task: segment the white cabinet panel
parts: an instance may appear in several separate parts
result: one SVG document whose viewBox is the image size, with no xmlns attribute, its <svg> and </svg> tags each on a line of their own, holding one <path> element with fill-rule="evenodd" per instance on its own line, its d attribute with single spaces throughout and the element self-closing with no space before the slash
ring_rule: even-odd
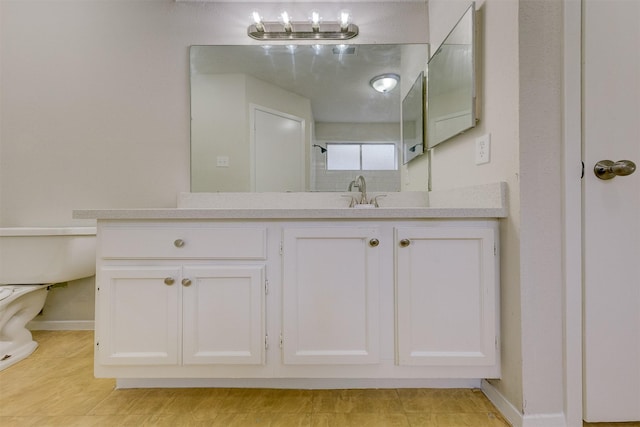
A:
<svg viewBox="0 0 640 427">
<path fill-rule="evenodd" d="M 397 276 L 397 332 L 399 365 L 449 366 L 486 366 L 495 365 L 497 336 L 496 305 L 497 282 L 495 244 L 495 230 L 490 228 L 450 227 L 422 227 L 418 228 L 398 228 L 396 232 Z"/>
<path fill-rule="evenodd" d="M 100 234 L 100 256 L 104 258 L 175 259 L 189 258 L 196 259 L 245 259 L 262 260 L 266 259 L 266 229 L 262 227 L 232 227 L 190 226 L 182 225 L 178 227 L 156 226 L 142 226 L 138 225 L 130 227 L 104 227 Z"/>
<path fill-rule="evenodd" d="M 186 267 L 178 266 L 156 267 L 134 266 L 101 269 L 99 297 L 99 361 L 106 365 L 252 364 L 264 363 L 264 265 L 220 266 Z"/>
<path fill-rule="evenodd" d="M 135 268 L 104 268 L 99 271 L 98 310 L 97 333 L 99 338 L 98 349 L 100 363 L 107 365 L 141 365 L 174 364 L 178 363 L 179 347 L 179 330 L 181 326 L 179 315 L 179 280 L 181 272 L 180 267 L 137 267 Z"/>
<path fill-rule="evenodd" d="M 283 356 L 285 364 L 326 364 L 377 363 L 379 358 L 379 320 L 378 281 L 379 249 L 369 243 L 378 237 L 377 228 L 305 227 L 284 229 L 283 294 Z"/>
<path fill-rule="evenodd" d="M 261 265 L 229 266 L 185 267 L 183 276 L 191 281 L 191 285 L 183 288 L 183 364 L 221 363 L 226 364 L 261 364 L 264 360 L 263 354 L 265 330 L 264 325 L 264 295 L 265 267 Z"/>
</svg>

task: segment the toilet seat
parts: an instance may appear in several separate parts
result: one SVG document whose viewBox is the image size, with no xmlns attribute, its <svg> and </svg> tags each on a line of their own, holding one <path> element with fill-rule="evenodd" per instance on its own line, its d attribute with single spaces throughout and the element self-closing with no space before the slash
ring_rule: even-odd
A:
<svg viewBox="0 0 640 427">
<path fill-rule="evenodd" d="M 11 287 L 3 286 L 1 287 L 0 288 L 0 301 L 4 300 L 6 298 L 10 297 L 13 293 L 13 288 Z"/>
</svg>

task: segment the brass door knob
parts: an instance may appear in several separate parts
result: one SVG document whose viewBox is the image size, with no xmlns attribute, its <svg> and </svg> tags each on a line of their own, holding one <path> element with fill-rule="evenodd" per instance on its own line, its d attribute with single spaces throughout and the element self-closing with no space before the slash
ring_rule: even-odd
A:
<svg viewBox="0 0 640 427">
<path fill-rule="evenodd" d="M 369 241 L 369 245 L 372 247 L 377 247 L 379 244 L 380 243 L 378 239 L 374 238 L 373 238 Z"/>
<path fill-rule="evenodd" d="M 170 277 L 168 277 L 164 279 L 164 283 L 169 286 L 174 284 L 175 282 L 174 278 Z"/>
<path fill-rule="evenodd" d="M 401 239 L 399 243 L 401 247 L 408 247 L 410 245 L 411 241 L 408 239 Z"/>
<path fill-rule="evenodd" d="M 635 172 L 636 168 L 635 163 L 629 160 L 622 160 L 615 162 L 608 160 L 600 160 L 594 167 L 594 172 L 597 177 L 603 180 L 608 180 L 618 176 L 626 176 Z"/>
</svg>

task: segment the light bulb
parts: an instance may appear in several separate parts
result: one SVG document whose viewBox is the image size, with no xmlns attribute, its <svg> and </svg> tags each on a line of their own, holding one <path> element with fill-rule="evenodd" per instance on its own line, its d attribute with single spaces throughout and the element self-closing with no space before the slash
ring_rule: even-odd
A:
<svg viewBox="0 0 640 427">
<path fill-rule="evenodd" d="M 340 20 L 340 26 L 342 31 L 347 31 L 348 27 L 351 22 L 351 17 L 349 12 L 347 11 L 341 11 L 340 13 L 340 17 L 339 22 Z"/>
<path fill-rule="evenodd" d="M 282 23 L 286 32 L 291 32 L 292 28 L 291 23 L 291 19 L 289 15 L 285 10 L 283 13 L 282 11 L 281 17 Z"/>
<path fill-rule="evenodd" d="M 257 11 L 254 11 L 252 14 L 255 24 L 257 31 L 262 32 L 264 32 L 264 25 L 262 21 L 262 17 L 260 15 Z"/>
<path fill-rule="evenodd" d="M 318 32 L 319 30 L 319 26 L 321 19 L 319 12 L 315 11 L 313 11 L 312 10 L 310 19 L 312 27 L 313 32 Z"/>
</svg>

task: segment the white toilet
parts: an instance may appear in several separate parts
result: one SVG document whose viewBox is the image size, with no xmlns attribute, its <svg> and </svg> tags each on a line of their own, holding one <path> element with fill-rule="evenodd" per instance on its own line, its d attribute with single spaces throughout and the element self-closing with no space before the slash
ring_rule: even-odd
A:
<svg viewBox="0 0 640 427">
<path fill-rule="evenodd" d="M 38 314 L 44 305 L 49 287 L 53 284 L 67 282 L 95 275 L 96 227 L 64 227 L 32 228 L 18 227 L 16 228 L 0 228 L 0 371 L 27 357 L 36 349 L 38 344 L 32 339 L 31 333 L 25 325 Z"/>
</svg>

